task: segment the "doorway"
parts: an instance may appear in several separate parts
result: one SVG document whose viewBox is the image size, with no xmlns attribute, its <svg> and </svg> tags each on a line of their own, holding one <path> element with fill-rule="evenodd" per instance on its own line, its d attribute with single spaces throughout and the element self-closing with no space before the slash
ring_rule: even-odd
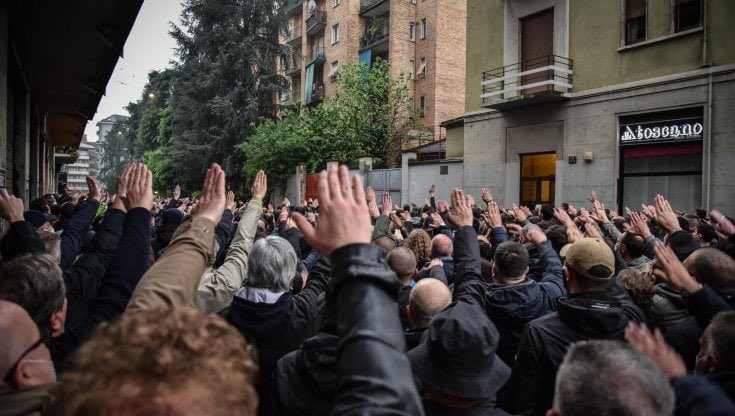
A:
<svg viewBox="0 0 735 416">
<path fill-rule="evenodd" d="M 532 209 L 538 204 L 547 204 L 554 205 L 555 197 L 556 152 L 547 152 L 543 153 L 524 154 L 520 155 L 521 163 L 520 196 L 520 204 L 528 207 Z"/>
<path fill-rule="evenodd" d="M 520 19 L 520 32 L 521 37 L 520 48 L 521 71 L 527 71 L 552 65 L 550 64 L 553 53 L 554 25 L 554 9 L 551 8 Z M 531 74 L 522 77 L 522 84 L 525 85 L 546 81 L 550 79 L 550 71 L 542 71 Z M 532 94 L 547 90 L 548 85 L 543 85 L 522 90 L 523 95 Z"/>
</svg>

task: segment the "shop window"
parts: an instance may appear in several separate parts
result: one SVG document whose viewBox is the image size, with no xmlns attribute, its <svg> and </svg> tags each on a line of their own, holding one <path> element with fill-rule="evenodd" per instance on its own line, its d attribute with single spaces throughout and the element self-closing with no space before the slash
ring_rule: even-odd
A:
<svg viewBox="0 0 735 416">
<path fill-rule="evenodd" d="M 675 0 L 673 17 L 674 15 L 674 26 L 675 32 L 678 32 L 699 27 L 701 26 L 702 10 L 702 0 Z"/>
<path fill-rule="evenodd" d="M 622 206 L 636 210 L 644 203 L 649 205 L 657 194 L 664 195 L 675 209 L 691 211 L 700 207 L 701 196 L 702 164 L 702 143 L 679 143 L 641 146 L 623 149 L 622 154 Z"/>
<path fill-rule="evenodd" d="M 640 42 L 646 40 L 646 0 L 625 0 L 625 44 L 628 45 Z"/>
</svg>

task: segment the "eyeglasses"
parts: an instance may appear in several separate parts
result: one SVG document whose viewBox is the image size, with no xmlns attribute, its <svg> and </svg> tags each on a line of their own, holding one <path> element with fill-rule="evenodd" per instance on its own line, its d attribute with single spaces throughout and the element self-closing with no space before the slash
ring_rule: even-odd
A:
<svg viewBox="0 0 735 416">
<path fill-rule="evenodd" d="M 3 379 L 4 382 L 8 384 L 12 384 L 13 377 L 19 365 L 24 359 L 28 354 L 38 347 L 43 343 L 43 336 L 41 338 L 24 351 L 10 369 L 8 370 Z"/>
</svg>

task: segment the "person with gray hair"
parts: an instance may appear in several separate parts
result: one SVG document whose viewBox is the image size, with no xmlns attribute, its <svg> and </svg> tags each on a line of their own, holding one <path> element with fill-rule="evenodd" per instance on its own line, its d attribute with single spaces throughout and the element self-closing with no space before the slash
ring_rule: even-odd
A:
<svg viewBox="0 0 735 416">
<path fill-rule="evenodd" d="M 632 347 L 620 341 L 598 340 L 577 342 L 570 346 L 557 373 L 553 408 L 548 412 L 546 416 L 607 415 L 665 416 L 672 414 L 675 406 L 675 395 L 667 377 L 652 360 Z"/>
<path fill-rule="evenodd" d="M 322 324 L 318 298 L 325 291 L 329 275 L 313 274 L 299 294 L 292 294 L 290 286 L 292 280 L 297 274 L 298 257 L 293 247 L 286 239 L 276 236 L 269 236 L 255 242 L 247 261 L 247 276 L 242 287 L 233 298 L 230 308 L 225 313 L 226 319 L 237 328 L 248 340 L 256 345 L 259 358 L 260 375 L 257 387 L 260 398 L 260 414 L 271 414 L 272 405 L 271 394 L 273 387 L 273 375 L 278 359 L 290 352 L 295 351 L 304 340 L 317 334 Z"/>
</svg>

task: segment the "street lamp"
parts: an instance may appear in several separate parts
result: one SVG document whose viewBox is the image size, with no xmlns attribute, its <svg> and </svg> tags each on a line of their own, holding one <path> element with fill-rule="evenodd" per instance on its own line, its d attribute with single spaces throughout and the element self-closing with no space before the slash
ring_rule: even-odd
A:
<svg viewBox="0 0 735 416">
<path fill-rule="evenodd" d="M 149 93 L 148 97 L 151 99 L 154 99 L 155 98 L 155 94 L 153 93 Z"/>
</svg>

